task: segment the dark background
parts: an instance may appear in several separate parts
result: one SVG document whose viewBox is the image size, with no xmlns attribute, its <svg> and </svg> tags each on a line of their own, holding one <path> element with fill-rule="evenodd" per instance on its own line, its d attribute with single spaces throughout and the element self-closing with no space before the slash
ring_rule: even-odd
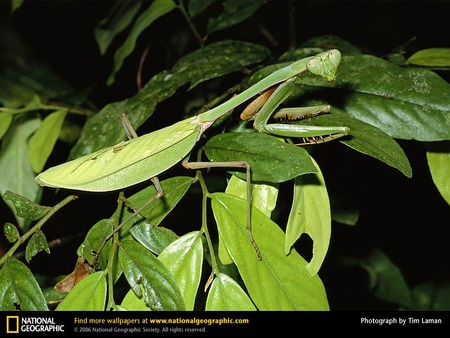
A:
<svg viewBox="0 0 450 338">
<path fill-rule="evenodd" d="M 339 158 L 322 157 L 317 159 L 327 171 L 324 175 L 339 183 L 329 187 L 330 192 L 347 190 L 346 180 L 359 181 L 358 191 L 350 191 L 362 211 L 358 224 L 354 227 L 334 223 L 329 256 L 320 275 L 328 291 L 330 305 L 333 310 L 395 310 L 397 306 L 376 299 L 368 292 L 368 275 L 359 267 L 344 267 L 336 262 L 335 257 L 346 255 L 363 258 L 375 248 L 383 250 L 400 269 L 411 287 L 430 281 L 448 281 L 450 276 L 448 266 L 449 249 L 447 235 L 449 208 L 433 185 L 428 169 L 423 144 L 410 141 L 400 141 L 413 166 L 413 177 L 409 179 L 382 163 L 360 156 L 355 165 L 353 151 L 339 148 Z M 126 60 L 123 70 L 118 74 L 117 83 L 111 87 L 105 86 L 105 80 L 112 68 L 112 55 L 110 51 L 105 57 L 100 56 L 93 33 L 95 26 L 108 14 L 111 5 L 110 1 L 25 1 L 24 5 L 11 17 L 9 13 L 9 2 L 0 2 L 1 22 L 19 34 L 38 59 L 51 67 L 62 78 L 79 90 L 95 85 L 89 98 L 100 108 L 107 103 L 124 99 L 136 93 L 135 72 L 140 55 L 147 45 L 151 45 L 152 57 L 144 73 L 147 80 L 154 74 L 172 65 L 179 55 L 164 48 L 164 43 L 186 26 L 179 12 L 171 14 L 171 21 L 164 17 L 140 38 L 136 53 Z M 296 38 L 298 45 L 310 38 L 326 34 L 336 35 L 379 56 L 384 56 L 402 45 L 407 53 L 429 47 L 449 47 L 448 25 L 449 1 L 294 1 L 296 24 Z M 294 9 L 288 1 L 273 1 L 260 9 L 245 26 L 239 25 L 211 37 L 208 42 L 225 37 L 267 44 L 275 56 L 285 51 L 291 43 L 287 13 Z M 110 217 L 115 205 L 115 195 L 82 195 L 75 204 L 67 208 L 67 213 L 57 217 L 47 231 L 53 230 L 55 238 L 72 233 L 75 226 L 80 232 L 101 217 Z M 32 271 L 66 273 L 71 270 L 76 258 L 73 254 L 80 243 L 82 238 L 52 251 L 51 255 L 37 255 L 32 262 Z M 193 215 L 187 202 L 181 202 L 179 214 L 171 216 L 173 222 Z M 270 32 L 276 44 L 272 44 L 262 36 L 259 30 L 248 30 L 248 24 L 262 25 Z M 61 200 L 64 192 L 45 191 L 44 204 L 51 204 Z M 61 147 L 61 157 L 67 156 L 68 148 Z M 439 72 L 448 81 L 448 72 Z M 72 206 L 75 216 L 69 218 Z M 191 41 L 192 48 L 196 48 L 195 41 Z M 82 220 L 85 225 L 73 223 Z M 79 214 L 80 210 L 84 210 L 82 219 Z M 241 32 L 251 32 L 244 37 Z"/>
</svg>

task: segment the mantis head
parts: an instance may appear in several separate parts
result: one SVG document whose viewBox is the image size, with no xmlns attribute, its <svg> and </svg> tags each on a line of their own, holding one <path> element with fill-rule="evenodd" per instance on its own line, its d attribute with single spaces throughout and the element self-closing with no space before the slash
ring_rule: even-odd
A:
<svg viewBox="0 0 450 338">
<path fill-rule="evenodd" d="M 313 57 L 308 61 L 307 66 L 308 70 L 315 75 L 319 75 L 328 81 L 334 81 L 336 76 L 337 68 L 339 66 L 341 59 L 341 55 L 340 51 L 336 49 L 333 49 L 326 52 L 321 53 Z"/>
</svg>

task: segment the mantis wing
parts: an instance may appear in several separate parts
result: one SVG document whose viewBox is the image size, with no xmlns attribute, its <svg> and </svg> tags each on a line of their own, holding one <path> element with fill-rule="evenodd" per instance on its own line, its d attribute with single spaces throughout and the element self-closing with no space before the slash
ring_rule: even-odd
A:
<svg viewBox="0 0 450 338">
<path fill-rule="evenodd" d="M 102 149 L 90 154 L 48 169 L 37 176 L 36 181 L 43 186 L 97 192 L 119 190 L 144 181 L 159 174 L 179 162 L 192 150 L 202 131 L 201 127 L 192 117 L 172 125 L 128 141 L 122 142 L 114 146 Z"/>
</svg>

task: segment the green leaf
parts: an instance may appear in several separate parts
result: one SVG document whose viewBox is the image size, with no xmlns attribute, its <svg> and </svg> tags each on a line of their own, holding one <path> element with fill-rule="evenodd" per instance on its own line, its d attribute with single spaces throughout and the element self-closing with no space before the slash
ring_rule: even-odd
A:
<svg viewBox="0 0 450 338">
<path fill-rule="evenodd" d="M 88 232 L 82 244 L 78 247 L 77 251 L 77 255 L 84 257 L 88 261 L 90 265 L 94 265 L 94 254 L 99 248 L 101 244 L 105 237 L 111 233 L 113 229 L 110 219 L 103 219 L 94 224 Z M 108 260 L 109 252 L 111 248 L 111 241 L 108 241 L 103 248 L 100 254 L 98 262 L 101 269 L 105 269 L 107 265 Z"/>
<path fill-rule="evenodd" d="M 256 309 L 250 298 L 248 296 L 238 283 L 229 276 L 220 272 L 212 283 L 208 293 L 205 309 L 207 311 L 255 311 Z"/>
<path fill-rule="evenodd" d="M 173 310 L 185 310 L 184 300 L 177 283 L 172 275 L 162 262 L 157 259 L 152 253 L 144 248 L 141 244 L 129 239 L 121 241 L 118 255 L 120 265 L 127 280 L 138 298 L 142 297 L 142 293 L 146 304 L 153 310 L 162 310 L 166 311 Z"/>
<path fill-rule="evenodd" d="M 188 190 L 194 181 L 193 177 L 183 176 L 178 176 L 159 182 L 164 193 L 163 197 L 154 201 L 139 213 L 144 219 L 140 217 L 132 224 L 127 225 L 124 227 L 124 231 L 133 225 L 132 231 L 133 235 L 140 230 L 134 230 L 139 224 L 147 219 L 153 226 L 157 226 L 175 207 Z M 147 203 L 156 193 L 156 189 L 154 185 L 152 185 L 127 198 L 129 204 L 133 205 L 135 210 Z M 122 216 L 121 221 L 123 221 L 132 215 L 135 211 L 125 209 Z"/>
<path fill-rule="evenodd" d="M 251 186 L 251 197 L 252 205 L 256 207 L 268 217 L 270 217 L 272 213 L 276 206 L 278 195 L 278 184 L 252 183 Z M 247 198 L 247 182 L 233 175 L 230 179 L 227 185 L 225 192 L 232 195 L 245 199 Z"/>
<path fill-rule="evenodd" d="M 13 257 L 7 259 L 0 271 L 0 311 L 14 311 L 18 310 L 27 311 L 49 311 L 43 294 L 37 282 L 32 273 L 27 266 L 17 259 Z"/>
<path fill-rule="evenodd" d="M 258 183 L 252 183 L 251 188 L 251 201 L 253 206 L 257 208 L 269 218 L 276 206 L 278 194 L 278 185 L 274 184 L 273 185 Z M 233 175 L 228 182 L 225 192 L 232 195 L 245 199 L 247 198 L 247 182 Z M 221 239 L 219 243 L 218 253 L 221 264 L 231 264 L 232 260 L 223 244 Z"/>
<path fill-rule="evenodd" d="M 334 88 L 340 88 L 339 99 L 343 103 L 341 108 L 351 115 L 360 120 L 377 127 L 394 138 L 423 141 L 450 140 L 450 121 L 449 117 L 450 105 L 450 84 L 433 72 L 427 69 L 403 68 L 379 58 L 368 55 L 350 55 L 343 56 Z M 307 76 L 299 78 L 300 82 L 306 80 Z"/>
<path fill-rule="evenodd" d="M 15 193 L 7 191 L 2 196 L 5 201 L 10 201 L 14 207 L 16 211 L 17 216 L 21 217 L 28 220 L 35 221 L 40 219 L 51 209 L 50 207 L 42 206 L 32 201 L 27 198 Z"/>
<path fill-rule="evenodd" d="M 266 0 L 254 0 L 250 1 L 234 0 L 227 0 L 224 5 L 225 11 L 220 14 L 216 17 L 210 19 L 208 23 L 207 30 L 207 34 L 210 35 L 215 32 L 222 30 L 237 24 L 245 20 L 250 17 L 263 5 L 268 1 Z"/>
<path fill-rule="evenodd" d="M 159 255 L 167 246 L 178 238 L 177 234 L 171 230 L 167 228 L 158 226 L 148 223 L 148 221 L 145 221 L 138 224 L 134 225 L 131 229 L 132 236 L 141 244 L 146 248 L 157 255 Z"/>
<path fill-rule="evenodd" d="M 148 311 L 153 310 L 149 307 L 148 307 L 144 300 L 144 297 L 137 297 L 133 289 L 130 289 L 125 295 L 120 306 L 129 311 Z"/>
<path fill-rule="evenodd" d="M 415 287 L 412 291 L 413 305 L 404 309 L 410 311 L 450 311 L 450 282 L 443 280 L 445 281 L 427 282 L 419 285 Z"/>
<path fill-rule="evenodd" d="M 19 239 L 20 235 L 20 234 L 17 228 L 14 224 L 7 222 L 4 225 L 4 232 L 6 239 L 7 237 L 8 242 L 13 243 L 17 241 Z"/>
<path fill-rule="evenodd" d="M 285 233 L 277 225 L 257 209 L 252 207 L 252 230 L 253 236 L 261 252 L 262 260 L 259 260 L 249 237 L 246 219 L 247 212 L 246 207 L 246 201 L 234 196 L 223 193 L 213 193 L 212 198 L 212 208 L 218 227 L 218 231 L 239 271 L 251 298 L 259 310 L 328 310 L 329 306 L 324 286 L 318 275 L 311 276 L 306 268 L 307 262 L 293 249 L 287 257 L 284 252 Z"/>
<path fill-rule="evenodd" d="M 247 161 L 250 165 L 253 181 L 259 181 L 275 183 L 281 183 L 303 174 L 317 172 L 306 150 L 302 148 L 282 142 L 273 136 L 260 133 L 243 133 L 231 132 L 214 136 L 205 144 L 205 153 L 210 160 L 216 162 Z M 230 171 L 235 175 L 241 178 L 245 178 L 245 172 Z"/>
<path fill-rule="evenodd" d="M 306 267 L 312 276 L 318 273 L 328 251 L 331 235 L 331 216 L 330 203 L 324 178 L 317 163 L 313 160 L 318 170 L 317 175 L 306 175 L 298 177 L 294 180 L 294 194 L 292 206 L 287 223 L 285 245 L 285 254 L 288 255 L 292 246 L 300 237 L 304 233 L 309 235 L 313 242 L 313 253 L 311 261 Z"/>
<path fill-rule="evenodd" d="M 115 2 L 113 5 L 111 10 L 105 18 L 99 22 L 98 26 L 95 29 L 95 37 L 101 54 L 104 55 L 116 36 L 131 24 L 135 16 L 143 3 L 140 1 L 127 1 L 125 2 Z"/>
<path fill-rule="evenodd" d="M 0 152 L 0 170 L 1 174 L 0 181 L 0 194 L 9 191 L 16 193 L 27 198 L 32 201 L 37 201 L 40 195 L 41 189 L 34 181 L 35 174 L 28 160 L 28 152 L 27 139 L 37 129 L 40 124 L 40 118 L 22 118 L 20 119 L 15 119 L 2 140 Z M 20 227 L 25 227 L 26 222 L 23 218 L 16 216 L 17 221 Z M 8 206 L 12 207 L 11 203 L 7 202 Z"/>
<path fill-rule="evenodd" d="M 382 300 L 405 306 L 409 306 L 412 302 L 411 291 L 404 278 L 400 270 L 382 251 L 377 249 L 372 252 L 368 257 L 359 261 L 359 263 L 369 274 L 371 288 L 374 295 Z"/>
<path fill-rule="evenodd" d="M 104 311 L 105 307 L 107 292 L 107 283 L 105 274 L 101 271 L 93 273 L 79 281 L 67 295 L 64 300 L 60 303 L 56 309 L 58 311 Z"/>
<path fill-rule="evenodd" d="M 43 121 L 36 132 L 31 136 L 28 142 L 28 154 L 30 163 L 34 171 L 37 173 L 41 172 L 57 141 L 65 118 L 67 114 L 67 109 L 60 110 L 50 113 Z"/>
<path fill-rule="evenodd" d="M 121 68 L 124 61 L 134 50 L 137 40 L 141 33 L 147 28 L 156 20 L 173 10 L 176 6 L 174 2 L 170 0 L 154 0 L 146 10 L 138 16 L 138 17 L 135 21 L 130 33 L 123 44 L 116 52 L 114 58 L 114 68 L 112 74 L 108 77 L 107 84 L 109 85 L 113 84 L 115 75 Z"/>
<path fill-rule="evenodd" d="M 188 3 L 188 12 L 191 17 L 195 17 L 201 13 L 213 3 L 217 1 L 218 0 L 204 0 L 200 1 L 196 0 L 190 0 Z"/>
<path fill-rule="evenodd" d="M 12 121 L 13 117 L 14 116 L 10 113 L 6 112 L 0 112 L 0 141 L 8 129 Z"/>
<path fill-rule="evenodd" d="M 203 253 L 203 246 L 201 233 L 197 231 L 193 231 L 182 236 L 165 248 L 158 258 L 168 269 L 174 277 L 179 287 L 184 300 L 185 306 L 188 311 L 194 310 L 194 307 L 198 289 L 202 275 Z"/>
<path fill-rule="evenodd" d="M 30 239 L 26 247 L 25 256 L 27 262 L 30 262 L 32 258 L 33 257 L 38 253 L 42 251 L 44 251 L 50 254 L 50 250 L 45 236 L 43 232 L 41 231 L 37 231 Z"/>
<path fill-rule="evenodd" d="M 157 104 L 170 97 L 182 86 L 191 83 L 191 88 L 202 82 L 234 72 L 245 70 L 247 66 L 261 61 L 267 58 L 270 54 L 267 48 L 258 45 L 236 41 L 221 41 L 195 51 L 185 56 L 178 61 L 171 70 L 162 72 L 156 75 L 134 96 L 128 99 L 106 105 L 102 110 L 87 121 L 78 142 L 71 151 L 70 158 L 74 158 L 87 154 L 104 147 L 114 145 L 125 139 L 126 135 L 117 117 L 123 112 L 127 112 L 127 116 L 135 129 L 141 126 L 153 113 Z M 176 115 L 180 116 L 184 113 L 179 111 Z"/>
<path fill-rule="evenodd" d="M 380 129 L 364 122 L 358 120 L 350 116 L 336 107 L 332 107 L 332 113 L 303 120 L 299 124 L 307 125 L 330 126 L 346 126 L 350 128 L 350 137 L 340 138 L 340 142 L 359 152 L 370 156 L 400 171 L 407 177 L 412 177 L 412 168 L 406 155 L 398 143 L 389 135 Z"/>
<path fill-rule="evenodd" d="M 450 142 L 438 142 L 426 144 L 426 153 L 429 169 L 434 183 L 444 200 L 450 205 L 450 178 L 449 174 L 450 170 Z"/>
<path fill-rule="evenodd" d="M 450 68 L 450 48 L 429 48 L 427 49 L 419 50 L 409 57 L 406 61 L 407 64 L 422 66 L 433 67 L 445 67 Z"/>
</svg>

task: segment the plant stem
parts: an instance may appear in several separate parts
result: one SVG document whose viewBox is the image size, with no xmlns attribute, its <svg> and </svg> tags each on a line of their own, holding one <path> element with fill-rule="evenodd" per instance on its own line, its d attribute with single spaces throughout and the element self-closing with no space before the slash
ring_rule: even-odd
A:
<svg viewBox="0 0 450 338">
<path fill-rule="evenodd" d="M 74 195 L 70 195 L 49 210 L 33 227 L 17 240 L 14 244 L 8 251 L 5 255 L 0 258 L 0 266 L 3 265 L 6 260 L 13 255 L 16 250 L 24 243 L 35 233 L 40 230 L 43 225 L 60 209 L 70 202 L 78 197 Z"/>
</svg>

